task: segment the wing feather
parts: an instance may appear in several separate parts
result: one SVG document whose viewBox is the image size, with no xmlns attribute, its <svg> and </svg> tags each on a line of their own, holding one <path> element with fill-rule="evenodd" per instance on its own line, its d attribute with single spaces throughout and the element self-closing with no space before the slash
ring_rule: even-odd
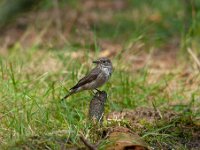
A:
<svg viewBox="0 0 200 150">
<path fill-rule="evenodd" d="M 75 86 L 70 89 L 71 90 L 73 90 L 84 85 L 89 83 L 93 81 L 98 77 L 99 73 L 100 70 L 96 68 L 94 68 L 91 72 L 81 79 L 79 81 Z"/>
</svg>

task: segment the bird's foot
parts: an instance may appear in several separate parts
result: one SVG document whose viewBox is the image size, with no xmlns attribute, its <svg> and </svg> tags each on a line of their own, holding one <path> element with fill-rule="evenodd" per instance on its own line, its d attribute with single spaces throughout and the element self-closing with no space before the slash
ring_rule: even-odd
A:
<svg viewBox="0 0 200 150">
<path fill-rule="evenodd" d="M 97 93 L 101 93 L 103 92 L 97 89 L 93 89 L 95 90 L 91 90 L 93 95 L 96 95 Z"/>
<path fill-rule="evenodd" d="M 94 89 L 99 93 L 102 93 L 102 91 L 97 89 L 98 88 Z"/>
<path fill-rule="evenodd" d="M 93 90 L 91 90 L 93 96 L 94 95 L 95 95 L 96 92 Z"/>
</svg>

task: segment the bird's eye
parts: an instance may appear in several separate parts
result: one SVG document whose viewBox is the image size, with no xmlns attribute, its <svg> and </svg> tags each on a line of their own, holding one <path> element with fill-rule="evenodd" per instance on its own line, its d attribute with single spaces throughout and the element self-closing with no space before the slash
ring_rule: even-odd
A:
<svg viewBox="0 0 200 150">
<path fill-rule="evenodd" d="M 106 61 L 103 61 L 103 63 L 106 63 Z"/>
</svg>

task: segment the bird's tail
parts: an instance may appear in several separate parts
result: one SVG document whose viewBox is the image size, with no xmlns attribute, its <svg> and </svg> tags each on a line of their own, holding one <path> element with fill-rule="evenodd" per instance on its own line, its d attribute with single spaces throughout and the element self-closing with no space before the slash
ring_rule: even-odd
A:
<svg viewBox="0 0 200 150">
<path fill-rule="evenodd" d="M 69 93 L 62 98 L 61 101 L 65 100 L 66 99 L 75 92 L 71 91 L 69 92 L 71 93 Z"/>
</svg>

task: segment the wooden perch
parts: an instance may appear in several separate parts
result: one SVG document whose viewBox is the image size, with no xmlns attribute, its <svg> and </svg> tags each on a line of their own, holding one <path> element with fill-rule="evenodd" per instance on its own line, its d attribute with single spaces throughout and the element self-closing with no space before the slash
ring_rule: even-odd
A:
<svg viewBox="0 0 200 150">
<path fill-rule="evenodd" d="M 96 121 L 94 122 L 99 122 L 97 123 L 102 124 L 103 120 L 104 111 L 104 107 L 107 97 L 107 93 L 104 91 L 97 91 L 92 99 L 90 103 L 89 112 L 89 117 L 90 119 Z"/>
</svg>

